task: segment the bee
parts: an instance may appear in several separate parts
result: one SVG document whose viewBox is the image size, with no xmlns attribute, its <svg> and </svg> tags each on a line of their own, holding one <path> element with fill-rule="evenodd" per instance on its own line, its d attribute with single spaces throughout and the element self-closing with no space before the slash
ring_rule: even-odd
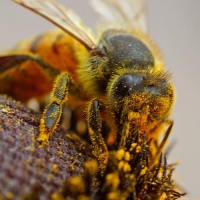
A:
<svg viewBox="0 0 200 200">
<path fill-rule="evenodd" d="M 97 35 L 91 32 L 89 28 L 83 25 L 78 17 L 75 13 L 52 0 L 12 0 L 29 9 L 50 21 L 61 29 L 49 32 L 32 39 L 23 41 L 16 47 L 0 57 L 0 93 L 6 93 L 24 102 L 33 97 L 40 99 L 52 89 L 50 102 L 46 107 L 40 122 L 40 134 L 37 140 L 43 145 L 48 144 L 49 138 L 57 128 L 61 117 L 63 107 L 66 103 L 72 110 L 77 108 L 86 112 L 86 121 L 88 132 L 92 145 L 93 153 L 98 161 L 101 175 L 105 171 L 109 149 L 129 149 L 135 135 L 146 135 L 148 141 L 155 152 L 155 157 L 159 155 L 173 126 L 173 121 L 169 119 L 175 97 L 173 84 L 170 81 L 171 75 L 169 71 L 165 70 L 161 54 L 157 47 L 145 32 L 145 26 L 142 20 L 144 13 L 143 6 L 139 7 L 134 17 L 131 11 L 134 6 L 135 1 L 127 0 L 122 2 L 119 0 L 93 0 L 93 7 L 101 14 L 107 17 L 108 22 L 100 26 L 99 34 Z M 160 132 L 164 131 L 166 123 L 169 124 L 163 140 L 160 144 L 156 144 Z"/>
</svg>

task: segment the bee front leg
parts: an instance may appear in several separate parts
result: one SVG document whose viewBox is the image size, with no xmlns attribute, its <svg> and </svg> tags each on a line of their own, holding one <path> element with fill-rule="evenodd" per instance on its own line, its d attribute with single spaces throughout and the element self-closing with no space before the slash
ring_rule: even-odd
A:
<svg viewBox="0 0 200 200">
<path fill-rule="evenodd" d="M 88 107 L 87 114 L 87 120 L 88 130 L 90 138 L 92 145 L 93 150 L 92 152 L 98 161 L 99 164 L 100 174 L 103 175 L 105 170 L 108 158 L 108 150 L 104 140 L 101 133 L 102 127 L 102 121 L 100 115 L 100 109 L 103 105 L 103 104 L 100 100 L 94 99 L 90 102 L 90 103 Z"/>
<path fill-rule="evenodd" d="M 166 143 L 171 132 L 173 127 L 174 122 L 172 121 L 174 120 L 165 119 L 161 119 L 164 121 L 161 123 L 167 123 L 169 125 L 166 131 L 165 132 L 164 136 L 161 142 L 158 147 L 157 146 L 156 152 L 153 159 L 152 160 L 150 164 L 151 167 L 154 166 L 155 162 L 159 156 L 160 156 L 163 149 L 166 144 Z"/>
<path fill-rule="evenodd" d="M 40 145 L 44 145 L 48 144 L 49 137 L 51 136 L 57 127 L 58 123 L 59 123 L 62 112 L 62 107 L 63 105 L 67 100 L 69 88 L 73 83 L 71 78 L 69 74 L 65 72 L 64 72 L 59 75 L 56 78 L 54 82 L 54 85 L 53 90 L 51 94 L 51 103 L 49 103 L 43 113 L 43 115 L 40 121 L 40 134 L 37 140 L 42 144 Z"/>
</svg>

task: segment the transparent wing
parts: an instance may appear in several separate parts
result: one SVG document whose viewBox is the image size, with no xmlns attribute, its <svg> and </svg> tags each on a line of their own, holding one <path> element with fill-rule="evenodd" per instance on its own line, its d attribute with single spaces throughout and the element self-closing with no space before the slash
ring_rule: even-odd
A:
<svg viewBox="0 0 200 200">
<path fill-rule="evenodd" d="M 53 0 L 12 0 L 15 2 L 25 7 L 42 16 L 47 19 L 70 35 L 82 44 L 89 50 L 91 50 L 96 47 L 94 40 L 91 35 L 91 31 L 86 27 L 82 25 L 81 21 L 77 15 L 73 12 L 57 3 Z"/>
<path fill-rule="evenodd" d="M 134 27 L 135 27 L 144 31 L 145 32 L 147 32 L 146 12 L 146 4 L 145 0 L 90 0 L 92 5 L 96 11 L 98 13 L 107 21 L 123 21 L 132 23 Z"/>
</svg>

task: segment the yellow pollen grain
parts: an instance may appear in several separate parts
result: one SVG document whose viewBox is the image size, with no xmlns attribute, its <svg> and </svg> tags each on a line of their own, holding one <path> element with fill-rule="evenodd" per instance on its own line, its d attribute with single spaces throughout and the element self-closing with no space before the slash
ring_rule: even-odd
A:
<svg viewBox="0 0 200 200">
<path fill-rule="evenodd" d="M 132 151 L 136 148 L 137 144 L 138 143 L 132 143 L 131 146 L 130 151 Z"/>
<path fill-rule="evenodd" d="M 51 169 L 52 173 L 57 173 L 58 171 L 58 164 L 53 164 L 53 165 Z"/>
<path fill-rule="evenodd" d="M 14 195 L 10 192 L 7 192 L 6 194 L 6 198 L 11 199 L 13 199 Z"/>
<path fill-rule="evenodd" d="M 90 198 L 88 196 L 84 195 L 79 195 L 77 199 L 78 200 L 90 200 Z"/>
<path fill-rule="evenodd" d="M 41 143 L 41 147 L 45 146 L 49 144 L 49 134 L 43 132 L 42 131 L 37 139 L 37 141 Z"/>
<path fill-rule="evenodd" d="M 124 161 L 120 161 L 118 165 L 118 168 L 119 170 L 123 169 L 124 165 Z"/>
<path fill-rule="evenodd" d="M 123 169 L 125 173 L 132 171 L 131 170 L 131 168 L 129 164 L 128 163 L 124 163 Z"/>
<path fill-rule="evenodd" d="M 140 153 L 141 151 L 141 146 L 137 146 L 136 151 L 136 153 Z"/>
<path fill-rule="evenodd" d="M 74 192 L 79 191 L 81 193 L 83 193 L 85 190 L 85 185 L 83 181 L 80 177 L 75 177 L 77 176 L 73 177 L 69 179 L 70 183 L 70 188 L 74 190 Z"/>
<path fill-rule="evenodd" d="M 107 199 L 110 200 L 118 200 L 119 198 L 119 194 L 115 192 L 111 192 L 107 195 Z"/>
<path fill-rule="evenodd" d="M 147 167 L 145 167 L 145 168 L 141 170 L 140 174 L 141 176 L 146 174 L 147 170 Z"/>
<path fill-rule="evenodd" d="M 126 152 L 124 157 L 125 157 L 126 162 L 127 161 L 130 161 L 130 153 L 128 152 Z"/>
<path fill-rule="evenodd" d="M 125 152 L 123 149 L 121 149 L 117 151 L 116 156 L 118 160 L 122 160 L 124 156 Z"/>
<path fill-rule="evenodd" d="M 85 168 L 87 172 L 91 175 L 94 175 L 98 170 L 98 164 L 96 160 L 89 160 L 85 162 Z"/>
<path fill-rule="evenodd" d="M 167 197 L 165 193 L 164 194 L 163 193 L 161 197 L 159 197 L 159 200 L 163 200 L 167 199 Z M 168 198 L 169 198 L 169 197 L 168 196 Z"/>
<path fill-rule="evenodd" d="M 60 195 L 56 193 L 54 193 L 51 195 L 51 199 L 54 200 L 64 200 L 63 196 Z"/>
<path fill-rule="evenodd" d="M 134 119 L 138 119 L 140 116 L 141 115 L 137 112 L 130 111 L 128 114 L 128 120 L 130 121 Z"/>
<path fill-rule="evenodd" d="M 57 116 L 57 112 L 55 111 L 56 112 L 52 112 L 49 116 L 49 117 L 54 118 Z"/>
<path fill-rule="evenodd" d="M 120 182 L 119 176 L 117 174 L 113 173 L 112 174 L 108 174 L 106 177 L 106 181 L 108 185 L 112 185 L 113 189 L 116 189 L 118 186 Z"/>
</svg>

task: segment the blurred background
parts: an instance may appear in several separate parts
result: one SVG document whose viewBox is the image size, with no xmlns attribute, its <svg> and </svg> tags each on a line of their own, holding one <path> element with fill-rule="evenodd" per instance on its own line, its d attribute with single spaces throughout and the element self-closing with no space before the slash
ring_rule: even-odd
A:
<svg viewBox="0 0 200 200">
<path fill-rule="evenodd" d="M 176 88 L 177 98 L 175 106 L 171 118 L 175 120 L 173 131 L 170 137 L 170 141 L 175 141 L 176 144 L 171 153 L 169 158 L 168 163 L 180 162 L 177 168 L 174 176 L 178 181 L 179 185 L 186 189 L 188 195 L 182 199 L 194 200 L 200 197 L 200 109 L 200 11 L 200 0 L 194 0 L 190 1 L 186 0 L 167 0 L 163 1 L 157 0 L 148 0 L 147 3 L 149 34 L 159 46 L 163 53 L 165 60 L 166 66 L 173 74 L 173 82 Z M 1 0 L 0 7 L 0 50 L 12 47 L 20 40 L 37 34 L 55 27 L 42 18 L 8 0 Z M 73 8 L 82 18 L 85 24 L 94 28 L 98 18 L 91 8 L 86 0 L 59 0 L 59 2 L 68 7 Z"/>
</svg>

